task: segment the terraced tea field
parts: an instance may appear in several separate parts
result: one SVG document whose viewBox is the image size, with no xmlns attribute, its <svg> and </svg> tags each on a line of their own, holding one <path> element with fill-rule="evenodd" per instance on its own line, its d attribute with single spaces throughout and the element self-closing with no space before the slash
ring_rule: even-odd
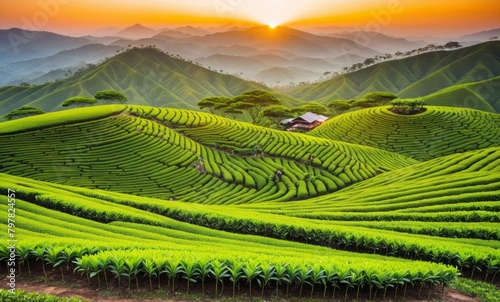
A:
<svg viewBox="0 0 500 302">
<path fill-rule="evenodd" d="M 312 131 L 313 135 L 330 139 L 374 147 L 408 156 L 420 160 L 426 160 L 446 155 L 491 147 L 500 146 L 500 115 L 476 110 L 465 110 L 457 108 L 443 107 L 433 107 L 429 106 L 426 112 L 413 116 L 402 116 L 390 112 L 387 107 L 380 107 L 363 110 L 341 115 L 330 120 Z"/>
<path fill-rule="evenodd" d="M 369 109 L 339 116 L 308 135 L 273 130 L 194 111 L 138 106 L 112 105 L 53 113 L 0 124 L 0 210 L 6 212 L 15 205 L 11 201 L 15 195 L 17 267 L 22 274 L 46 274 L 59 280 L 76 273 L 93 288 L 133 291 L 161 290 L 171 296 L 177 291 L 194 291 L 206 297 L 289 296 L 336 300 L 378 300 L 393 296 L 405 300 L 407 293 L 422 299 L 439 295 L 438 285 L 446 286 L 459 275 L 495 283 L 500 267 L 500 165 L 499 116 L 472 110 L 431 107 L 423 114 L 404 117 L 395 115 L 384 109 Z M 4 240 L 0 244 L 0 263 L 5 268 L 10 252 Z M 357 144 L 366 141 L 374 146 L 364 146 L 341 141 L 348 138 Z M 10 224 L 5 214 L 0 222 Z"/>
<path fill-rule="evenodd" d="M 123 113 L 106 118 L 75 124 L 70 124 L 2 136 L 0 150 L 4 155 L 0 160 L 3 172 L 53 182 L 165 199 L 173 198 L 192 202 L 210 204 L 227 204 L 302 199 L 326 194 L 367 179 L 381 173 L 413 164 L 418 162 L 406 157 L 372 148 L 337 143 L 326 139 L 314 138 L 304 135 L 287 133 L 244 124 L 203 113 L 181 110 L 146 107 L 122 107 Z M 278 182 L 273 177 L 279 169 L 283 174 Z M 308 164 L 307 160 L 312 153 L 316 158 Z M 174 179 L 169 175 L 178 175 Z"/>
</svg>

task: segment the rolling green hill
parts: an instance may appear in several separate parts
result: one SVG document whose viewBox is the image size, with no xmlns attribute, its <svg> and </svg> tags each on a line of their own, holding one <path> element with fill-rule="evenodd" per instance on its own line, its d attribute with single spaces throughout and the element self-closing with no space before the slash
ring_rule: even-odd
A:
<svg viewBox="0 0 500 302">
<path fill-rule="evenodd" d="M 415 220 L 419 221 L 440 220 L 439 214 L 442 221 L 464 219 L 474 211 L 480 211 L 485 214 L 489 211 L 498 211 L 500 204 L 500 147 L 492 147 L 438 158 L 400 169 L 382 174 L 344 189 L 337 193 L 309 199 L 292 204 L 280 205 L 280 209 L 276 212 L 276 204 L 271 203 L 250 205 L 245 208 L 289 215 L 345 221 L 353 220 L 387 220 L 391 219 L 402 220 Z M 500 236 L 499 228 L 492 232 Z M 457 211 L 455 219 L 451 217 L 454 211 Z M 436 227 L 429 223 L 430 228 Z M 468 219 L 475 219 L 472 215 Z M 396 225 L 390 229 L 397 229 Z M 382 218 L 376 219 L 377 215 Z"/>
<path fill-rule="evenodd" d="M 310 132 L 311 135 L 363 145 L 370 146 L 397 153 L 420 160 L 427 160 L 446 155 L 491 147 L 500 146 L 500 115 L 470 109 L 428 106 L 426 112 L 420 114 L 408 116 L 395 114 L 389 111 L 387 107 L 380 107 L 362 110 L 344 114 L 331 119 L 319 127 Z"/>
<path fill-rule="evenodd" d="M 431 105 L 438 105 L 471 108 L 491 112 L 495 112 L 500 113 L 500 76 L 475 82 L 454 85 L 440 90 L 424 97 L 425 103 Z"/>
<path fill-rule="evenodd" d="M 373 66 L 320 83 L 295 89 L 290 94 L 296 98 L 319 101 L 325 103 L 337 99 L 347 99 L 358 98 L 369 92 L 380 91 L 389 91 L 396 94 L 400 97 L 412 97 L 425 96 L 454 85 L 482 81 L 500 76 L 500 42 L 489 42 L 451 51 L 443 51 L 427 53 L 408 58 L 379 63 Z M 479 90 L 482 87 L 468 87 L 476 90 L 472 91 L 482 96 L 474 103 L 462 102 L 468 95 L 461 97 L 455 94 L 447 95 L 441 95 L 441 99 L 433 98 L 433 105 L 453 105 L 461 107 L 473 106 L 478 109 L 498 109 L 498 96 L 494 93 L 485 93 Z"/>
<path fill-rule="evenodd" d="M 51 111 L 61 109 L 60 104 L 69 97 L 78 95 L 93 96 L 97 91 L 110 89 L 121 91 L 128 97 L 130 103 L 136 104 L 182 108 L 197 109 L 196 102 L 207 96 L 222 95 L 231 97 L 252 89 L 260 89 L 269 90 L 265 86 L 252 82 L 246 81 L 236 77 L 211 71 L 189 62 L 169 56 L 154 49 L 131 49 L 112 58 L 81 75 L 68 79 L 43 85 L 24 87 L 9 86 L 0 88 L 0 114 L 3 115 L 10 111 L 25 105 L 38 107 L 45 111 Z"/>
<path fill-rule="evenodd" d="M 458 269 L 443 264 L 337 250 L 291 239 L 281 240 L 243 233 L 251 231 L 260 231 L 260 213 L 226 207 L 224 216 L 229 217 L 239 212 L 256 218 L 251 224 L 236 215 L 227 222 L 241 224 L 240 234 L 208 228 L 166 217 L 173 211 L 192 211 L 194 207 L 187 207 L 182 203 L 136 197 L 59 185 L 0 174 L 0 190 L 16 187 L 16 207 L 24 215 L 19 215 L 16 236 L 24 239 L 15 245 L 22 260 L 19 265 L 27 271 L 31 262 L 32 268 L 43 259 L 45 272 L 57 268 L 61 270 L 53 278 L 64 278 L 74 271 L 87 275 L 88 283 L 100 288 L 129 289 L 142 287 L 147 290 L 162 289 L 173 293 L 187 287 L 182 278 L 196 275 L 189 268 L 204 270 L 205 275 L 191 282 L 192 287 L 200 287 L 200 279 L 209 284 L 215 279 L 230 283 L 230 277 L 239 276 L 241 290 L 234 278 L 233 293 L 252 295 L 252 279 L 263 279 L 264 274 L 278 280 L 284 274 L 282 284 L 254 282 L 255 295 L 264 295 L 264 287 L 271 285 L 270 295 L 316 296 L 320 297 L 326 294 L 334 298 L 336 289 L 340 296 L 355 298 L 357 285 L 365 287 L 367 295 L 374 274 L 392 288 L 396 286 L 404 287 L 411 284 L 425 286 L 447 283 L 457 277 Z M 455 256 L 469 266 L 466 253 L 472 251 L 479 269 L 483 269 L 484 257 L 493 254 L 496 250 L 485 245 L 463 242 L 457 245 L 452 242 L 441 248 L 431 246 L 447 239 L 413 235 L 419 243 L 414 246 L 427 249 L 439 257 L 450 251 L 459 253 Z M 352 227 L 351 231 L 359 231 L 367 238 L 391 238 L 385 244 L 392 247 L 394 240 L 408 240 L 410 236 L 395 232 L 374 230 Z M 282 228 L 282 219 L 288 219 L 291 224 L 304 219 L 276 215 L 262 214 L 274 231 Z M 338 228 L 335 235 L 349 244 L 354 236 Z M 333 234 L 335 227 L 321 226 L 314 224 L 317 230 Z M 0 197 L 0 209 L 8 211 L 7 198 L 4 194 Z M 304 222 L 303 226 L 297 225 L 297 229 L 307 234 L 312 223 Z M 214 295 L 213 285 L 207 289 L 202 282 L 202 294 Z M 209 207 L 199 207 L 198 223 L 203 222 L 203 209 L 211 211 Z M 131 278 L 149 279 L 149 283 L 130 282 Z M 218 219 L 220 208 L 212 212 L 211 219 Z M 0 242 L 0 254 L 8 251 L 7 246 Z M 302 278 L 290 279 L 294 274 L 301 274 Z M 397 291 L 389 289 L 388 294 L 397 295 Z M 1 217 L 0 221 L 7 224 L 7 218 Z M 333 276 L 333 282 L 326 279 L 328 275 Z M 295 236 L 296 231 L 292 231 L 287 236 Z M 357 281 L 352 281 L 352 276 L 357 276 Z M 99 270 L 100 263 L 107 263 Z M 316 288 L 308 286 L 312 281 Z M 291 287 L 299 284 L 301 289 Z M 231 295 L 228 289 L 224 295 Z M 143 206 L 155 208 L 147 210 Z M 250 270 L 253 275 L 246 275 Z"/>
<path fill-rule="evenodd" d="M 0 123 L 0 210 L 12 216 L 0 216 L 0 223 L 10 226 L 15 213 L 15 233 L 16 243 L 17 267 L 54 280 L 73 274 L 94 288 L 110 288 L 110 293 L 136 288 L 148 291 L 159 289 L 173 296 L 180 291 L 189 292 L 189 284 L 202 296 L 285 296 L 359 300 L 359 293 L 370 300 L 386 296 L 405 298 L 409 292 L 438 298 L 443 287 L 459 275 L 493 282 L 500 269 L 500 175 L 499 115 L 468 109 L 429 107 L 425 113 L 403 117 L 391 113 L 384 107 L 367 109 L 338 116 L 311 133 L 324 137 L 273 130 L 196 111 L 133 105 L 107 105 L 61 111 Z M 332 140 L 330 135 L 345 132 L 351 137 L 368 140 L 386 148 L 421 159 L 435 158 L 423 162 L 394 152 Z M 6 239 L 0 242 L 0 265 L 6 265 L 10 252 Z M 283 172 L 282 177 L 272 177 L 278 169 Z"/>
<path fill-rule="evenodd" d="M 397 154 L 367 147 L 335 142 L 325 139 L 273 130 L 204 113 L 182 110 L 135 106 L 113 105 L 78 109 L 41 115 L 0 124 L 0 151 L 3 155 L 0 161 L 0 171 L 46 181 L 168 199 L 173 198 L 187 201 L 210 204 L 260 202 L 268 200 L 293 200 L 326 194 L 382 173 L 418 162 Z M 273 176 L 279 169 L 284 173 L 280 181 L 273 180 Z M 306 162 L 311 154 L 315 156 L 314 162 Z"/>
</svg>

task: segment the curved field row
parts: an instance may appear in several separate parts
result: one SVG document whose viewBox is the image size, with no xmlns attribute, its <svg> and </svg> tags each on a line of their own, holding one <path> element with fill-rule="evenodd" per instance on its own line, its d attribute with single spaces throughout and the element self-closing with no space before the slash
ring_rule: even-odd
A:
<svg viewBox="0 0 500 302">
<path fill-rule="evenodd" d="M 341 212 L 351 213 L 358 212 L 368 214 L 364 217 L 380 215 L 396 215 L 406 213 L 413 215 L 417 221 L 420 213 L 439 213 L 455 215 L 459 212 L 470 213 L 467 215 L 477 215 L 476 211 L 491 211 L 492 218 L 497 216 L 500 205 L 500 148 L 496 147 L 443 157 L 409 167 L 386 173 L 344 189 L 336 193 L 291 204 L 280 205 L 280 210 L 276 211 L 277 204 L 269 204 L 250 207 L 261 211 L 278 212 L 282 214 L 322 218 L 327 218 L 331 213 L 334 220 L 342 216 Z"/>
<path fill-rule="evenodd" d="M 356 247 L 356 251 L 431 261 L 454 265 L 464 269 L 475 267 L 483 271 L 500 269 L 496 264 L 499 258 L 498 250 L 500 246 L 488 241 L 468 239 L 450 239 L 401 233 L 358 226 L 344 226 L 344 225 L 246 210 L 239 207 L 191 205 L 138 197 L 130 199 L 125 195 L 110 195 L 104 192 L 94 193 L 88 190 L 47 184 L 45 188 L 39 182 L 10 177 L 11 183 L 4 182 L 3 187 L 21 187 L 19 198 L 25 198 L 39 205 L 53 209 L 58 209 L 73 215 L 103 222 L 120 221 L 127 223 L 138 223 L 153 226 L 161 226 L 175 229 L 180 223 L 170 219 L 163 221 L 160 215 L 171 217 L 178 220 L 215 229 L 211 230 L 202 228 L 204 233 L 209 232 L 214 234 L 222 230 L 243 234 L 260 235 L 342 249 Z M 80 198 L 67 198 L 68 192 L 78 195 Z M 107 207 L 114 207 L 111 212 Z M 84 195 L 105 197 L 88 197 Z M 150 238 L 155 234 L 143 238 Z M 32 196 L 43 193 L 37 197 Z"/>
<path fill-rule="evenodd" d="M 420 114 L 407 116 L 394 114 L 385 107 L 372 108 L 343 114 L 328 121 L 309 133 L 314 136 L 374 147 L 401 154 L 420 160 L 426 160 L 452 154 L 491 147 L 500 146 L 500 115 L 469 109 L 449 108 L 428 106 L 426 112 Z"/>
<path fill-rule="evenodd" d="M 91 121 L 61 125 L 20 133 L 0 135 L 0 171 L 45 181 L 165 199 L 176 199 L 195 203 L 216 204 L 239 204 L 270 201 L 286 201 L 321 196 L 370 178 L 384 171 L 407 166 L 417 162 L 401 156 L 369 148 L 337 143 L 324 139 L 314 139 L 308 142 L 309 137 L 271 130 L 192 111 L 134 106 L 115 116 Z M 207 125 L 213 126 L 235 138 L 234 143 L 242 141 L 257 144 L 258 140 L 251 141 L 250 137 L 260 136 L 262 141 L 275 141 L 272 148 L 257 155 L 207 147 L 203 139 L 189 137 L 186 132 L 198 130 L 202 133 Z M 315 157 L 313 161 L 302 161 L 311 155 Z"/>
<path fill-rule="evenodd" d="M 225 269 L 247 285 L 265 289 L 265 280 L 281 268 L 290 275 L 289 285 L 306 288 L 315 294 L 314 285 L 330 295 L 341 289 L 353 299 L 354 288 L 365 291 L 371 300 L 373 290 L 389 290 L 390 277 L 408 279 L 396 281 L 394 291 L 402 285 L 432 285 L 430 279 L 445 285 L 458 271 L 467 277 L 478 277 L 492 281 L 500 270 L 500 249 L 498 225 L 500 221 L 500 147 L 492 147 L 445 156 L 422 162 L 391 152 L 305 135 L 271 130 L 198 112 L 128 105 L 123 111 L 77 122 L 29 128 L 19 131 L 0 129 L 0 173 L 0 191 L 16 190 L 17 230 L 19 241 L 19 263 L 24 270 L 29 263 L 44 263 L 56 269 L 60 260 L 104 287 L 103 278 L 116 278 L 126 288 L 155 268 L 160 270 L 160 277 L 149 276 L 150 289 L 152 280 L 175 287 L 179 279 L 204 281 L 215 278 L 216 274 L 208 273 L 209 278 L 191 275 L 205 267 Z M 435 126 L 423 121 L 429 116 L 442 129 L 457 117 L 448 110 L 431 108 L 425 114 L 406 118 L 416 121 L 420 118 L 426 127 Z M 0 211 L 8 212 L 7 193 L 0 196 Z M 0 262 L 5 261 L 6 246 L 0 246 Z M 417 123 L 412 126 L 401 122 L 408 136 Z M 120 266 L 129 277 L 127 281 L 121 273 L 114 275 Z M 0 217 L 1 223 L 8 224 L 7 217 Z M 361 132 L 355 129 L 352 135 L 363 136 Z M 387 287 L 374 285 L 382 280 Z M 418 280 L 428 275 L 429 281 Z M 341 285 L 332 280 L 345 280 Z M 231 285 L 231 278 L 222 280 Z M 467 120 L 475 121 L 472 114 Z"/>
<path fill-rule="evenodd" d="M 166 284 L 167 278 L 175 291 L 175 282 L 188 274 L 186 265 L 200 266 L 204 258 L 212 267 L 224 262 L 226 269 L 243 277 L 252 266 L 258 273 L 240 279 L 244 281 L 255 281 L 254 287 L 265 278 L 261 273 L 269 266 L 284 268 L 289 276 L 289 285 L 299 285 L 314 294 L 313 282 L 319 294 L 339 288 L 352 298 L 354 294 L 353 285 L 368 290 L 379 277 L 389 282 L 385 277 L 405 276 L 407 280 L 394 286 L 408 286 L 446 284 L 456 276 L 457 269 L 445 265 L 411 261 L 375 255 L 365 255 L 263 237 L 228 233 L 177 221 L 156 214 L 97 198 L 90 197 L 68 190 L 69 187 L 48 184 L 9 176 L 3 178 L 0 184 L 3 190 L 13 187 L 17 190 L 16 207 L 18 211 L 16 235 L 19 239 L 15 250 L 19 265 L 25 273 L 35 264 L 41 262 L 44 269 L 60 269 L 62 278 L 73 271 L 81 272 L 90 281 L 104 284 L 101 278 L 106 274 L 105 278 L 116 278 L 123 287 L 127 287 L 127 278 L 147 278 L 147 263 L 165 273 L 162 284 Z M 84 206 L 79 213 L 71 215 L 22 200 L 32 198 L 38 203 L 51 198 L 60 210 L 67 211 L 69 207 Z M 101 210 L 115 222 L 103 223 L 80 217 L 90 213 L 93 218 Z M 0 247 L 0 264 L 5 265 L 9 251 L 3 243 Z M 7 195 L 2 193 L 0 209 L 5 210 Z M 114 204 L 115 217 L 105 208 Z M 161 276 L 155 279 L 155 285 L 160 282 Z M 294 295 L 302 296 L 302 292 L 295 291 Z M 300 270 L 301 277 L 295 277 Z M 171 273 L 166 273 L 170 266 Z M 119 268 L 126 269 L 119 273 Z M 327 279 L 327 272 L 332 276 Z M 0 218 L 3 224 L 5 219 Z"/>
<path fill-rule="evenodd" d="M 149 118 L 165 123 L 166 125 L 204 145 L 242 155 L 256 155 L 261 153 L 265 155 L 291 159 L 304 163 L 308 161 L 309 155 L 314 155 L 312 165 L 321 167 L 330 171 L 340 171 L 344 168 L 370 169 L 364 173 L 380 173 L 416 163 L 416 161 L 403 157 L 397 154 L 385 152 L 377 149 L 340 143 L 318 138 L 312 138 L 308 135 L 275 130 L 204 113 L 177 109 L 130 106 L 127 110 L 134 114 L 142 117 Z"/>
</svg>

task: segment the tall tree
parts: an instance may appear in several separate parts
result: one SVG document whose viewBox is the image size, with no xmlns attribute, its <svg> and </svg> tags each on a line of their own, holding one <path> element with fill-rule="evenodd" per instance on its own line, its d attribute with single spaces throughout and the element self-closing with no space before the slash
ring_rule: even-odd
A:
<svg viewBox="0 0 500 302">
<path fill-rule="evenodd" d="M 262 124 L 262 110 L 266 107 L 273 105 L 280 105 L 280 101 L 273 95 L 269 92 L 260 90 L 253 90 L 244 93 L 234 98 L 235 104 L 232 104 L 234 108 L 246 111 L 252 119 L 252 124 Z"/>
<path fill-rule="evenodd" d="M 341 100 L 332 100 L 328 105 L 328 107 L 332 110 L 334 114 L 340 114 L 350 109 L 351 109 L 351 105 L 349 101 Z"/>
<path fill-rule="evenodd" d="M 199 101 L 197 104 L 200 109 L 207 109 L 210 113 L 214 114 L 220 109 L 227 107 L 226 104 L 229 104 L 231 101 L 231 99 L 227 97 L 221 96 L 213 96 L 211 97 L 207 97 Z"/>
<path fill-rule="evenodd" d="M 35 107 L 28 106 L 24 106 L 22 107 L 14 110 L 5 115 L 4 117 L 8 120 L 30 116 L 46 113 L 44 111 L 39 108 Z"/>
<path fill-rule="evenodd" d="M 239 115 L 243 115 L 241 114 L 245 113 L 241 110 L 236 109 L 232 107 L 227 107 L 229 108 L 225 108 L 222 110 L 223 114 L 228 116 L 233 119 L 237 119 L 235 118 Z"/>
<path fill-rule="evenodd" d="M 308 103 L 291 109 L 291 112 L 302 114 L 306 113 L 307 112 L 311 112 L 317 114 L 326 114 L 328 110 L 325 106 L 317 102 L 310 102 Z"/>
<path fill-rule="evenodd" d="M 377 91 L 379 92 L 373 92 L 366 94 L 361 99 L 372 100 L 379 106 L 389 103 L 393 100 L 399 97 L 396 97 L 398 96 L 390 92 Z"/>
<path fill-rule="evenodd" d="M 96 99 L 91 97 L 81 96 L 73 96 L 75 97 L 71 97 L 64 101 L 61 105 L 63 107 L 80 107 L 89 106 L 97 103 L 99 101 Z"/>
<path fill-rule="evenodd" d="M 96 92 L 95 96 L 94 96 L 96 99 L 105 103 L 115 103 L 117 102 L 122 103 L 127 101 L 128 99 L 124 94 L 118 91 L 112 90 L 103 90 L 105 91 L 100 91 Z"/>
<path fill-rule="evenodd" d="M 263 116 L 267 117 L 273 125 L 274 124 L 277 128 L 282 120 L 293 116 L 293 115 L 288 108 L 282 105 L 273 105 L 263 109 Z"/>
</svg>

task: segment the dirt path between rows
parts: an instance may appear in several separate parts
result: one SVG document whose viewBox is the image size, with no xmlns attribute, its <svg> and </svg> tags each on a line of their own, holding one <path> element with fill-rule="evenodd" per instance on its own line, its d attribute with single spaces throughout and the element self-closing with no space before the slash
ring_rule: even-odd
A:
<svg viewBox="0 0 500 302">
<path fill-rule="evenodd" d="M 88 287 L 75 284 L 74 287 L 62 284 L 48 284 L 38 281 L 19 281 L 16 288 L 29 292 L 34 292 L 52 295 L 62 297 L 75 297 L 95 302 L 106 301 L 142 302 L 149 301 L 165 301 L 169 302 L 176 301 L 219 301 L 208 298 L 205 299 L 198 296 L 194 297 L 194 300 L 185 300 L 181 298 L 172 300 L 172 298 L 165 295 L 165 298 L 159 297 L 162 295 L 157 293 L 154 298 L 137 298 L 141 293 L 135 293 L 133 297 L 127 296 L 126 291 L 122 294 L 94 290 Z M 478 298 L 472 297 L 455 290 L 446 288 L 443 297 L 438 296 L 430 299 L 434 301 L 453 302 L 479 302 Z M 284 299 L 279 299 L 257 298 L 256 301 L 280 301 L 284 302 L 293 301 L 301 301 L 304 300 L 300 298 Z M 418 299 L 409 295 L 407 302 L 422 302 L 427 301 L 426 298 L 422 299 Z M 401 299 L 377 299 L 377 301 L 393 302 L 394 301 L 401 301 Z M 241 297 L 238 301 L 251 301 L 250 297 Z M 344 301 L 342 296 L 340 301 Z M 332 301 L 326 299 L 322 301 Z M 224 299 L 228 301 L 229 297 Z"/>
</svg>

